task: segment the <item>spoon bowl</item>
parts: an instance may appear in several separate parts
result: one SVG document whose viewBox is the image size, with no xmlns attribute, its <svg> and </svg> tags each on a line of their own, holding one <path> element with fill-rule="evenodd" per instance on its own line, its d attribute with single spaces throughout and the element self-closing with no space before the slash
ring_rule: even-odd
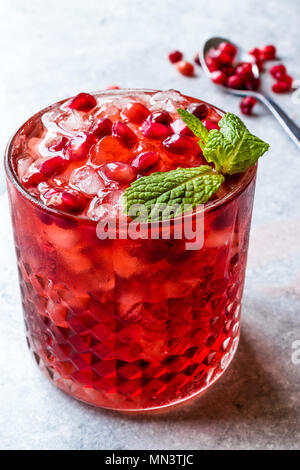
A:
<svg viewBox="0 0 300 470">
<path fill-rule="evenodd" d="M 199 58 L 204 72 L 214 85 L 223 91 L 230 94 L 243 97 L 247 96 L 251 96 L 255 98 L 266 106 L 288 134 L 291 139 L 295 142 L 300 150 L 300 129 L 288 116 L 276 102 L 269 96 L 260 92 L 256 91 L 240 89 L 235 89 L 219 84 L 212 82 L 211 77 L 211 73 L 207 66 L 205 58 L 208 51 L 212 48 L 217 48 L 221 42 L 227 42 L 236 47 L 237 51 L 235 62 L 250 62 L 252 65 L 252 71 L 255 78 L 259 78 L 259 70 L 255 62 L 255 58 L 230 40 L 222 37 L 212 37 L 205 41 L 199 53 Z"/>
<path fill-rule="evenodd" d="M 206 55 L 211 48 L 217 48 L 223 42 L 228 42 L 237 48 L 237 53 L 235 58 L 235 62 L 250 62 L 252 65 L 252 71 L 255 78 L 259 78 L 260 73 L 258 67 L 255 62 L 255 58 L 251 55 L 239 47 L 234 43 L 225 38 L 219 37 L 212 37 L 205 42 L 203 48 L 200 50 L 199 55 L 200 61 L 203 69 L 211 80 L 211 73 L 207 66 L 205 59 Z M 226 87 L 220 84 L 216 84 L 216 86 L 221 87 L 225 91 L 238 96 L 255 96 L 257 93 L 253 91 L 241 89 L 235 89 Z"/>
</svg>

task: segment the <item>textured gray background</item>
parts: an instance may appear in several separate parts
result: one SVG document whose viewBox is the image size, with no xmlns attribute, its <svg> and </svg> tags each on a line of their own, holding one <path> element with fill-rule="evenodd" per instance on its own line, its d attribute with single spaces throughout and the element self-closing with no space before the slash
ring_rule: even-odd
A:
<svg viewBox="0 0 300 470">
<path fill-rule="evenodd" d="M 85 406 L 56 390 L 39 372 L 26 349 L 24 336 L 6 195 L 0 196 L 1 219 L 0 238 L 0 449 L 164 449 L 299 448 L 300 434 L 300 366 L 292 363 L 292 343 L 300 338 L 299 314 L 300 306 L 300 218 L 299 153 L 266 110 L 258 106 L 256 116 L 245 120 L 251 129 L 270 143 L 273 148 L 260 164 L 244 302 L 243 331 L 239 351 L 228 373 L 212 390 L 194 404 L 163 416 L 129 417 Z M 199 69 L 197 78 L 188 79 L 179 75 L 166 59 L 169 49 L 180 48 L 189 58 L 204 38 L 217 33 L 227 36 L 247 47 L 274 42 L 294 78 L 300 78 L 300 63 L 299 28 L 300 4 L 298 0 L 275 1 L 237 0 L 218 1 L 196 0 L 108 0 L 32 1 L 2 0 L 0 4 L 0 36 L 1 50 L 0 89 L 1 148 L 2 152 L 11 133 L 31 114 L 52 102 L 81 91 L 102 89 L 112 82 L 127 87 L 174 88 L 210 101 L 223 108 L 238 113 L 238 100 L 220 93 L 207 81 Z M 290 95 L 277 97 L 280 103 L 300 125 L 300 104 L 293 103 Z M 5 190 L 1 167 L 0 194 Z"/>
</svg>

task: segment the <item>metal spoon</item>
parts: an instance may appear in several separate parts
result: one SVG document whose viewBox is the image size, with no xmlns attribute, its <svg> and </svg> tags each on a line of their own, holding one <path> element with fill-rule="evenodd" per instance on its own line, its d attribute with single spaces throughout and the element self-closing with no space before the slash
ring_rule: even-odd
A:
<svg viewBox="0 0 300 470">
<path fill-rule="evenodd" d="M 272 98 L 259 92 L 247 90 L 235 89 L 223 86 L 224 85 L 214 84 L 224 91 L 231 94 L 239 96 L 252 96 L 262 103 L 268 108 L 298 147 L 300 150 L 300 129 L 287 115 Z M 204 71 L 210 79 L 211 73 L 206 65 L 205 56 L 209 49 L 218 47 L 219 44 L 224 41 L 233 44 L 238 50 L 236 58 L 237 62 L 252 62 L 252 70 L 255 78 L 259 78 L 259 71 L 253 56 L 250 55 L 244 51 L 231 41 L 227 39 L 219 37 L 213 37 L 206 41 L 202 49 L 199 53 L 200 61 Z"/>
</svg>

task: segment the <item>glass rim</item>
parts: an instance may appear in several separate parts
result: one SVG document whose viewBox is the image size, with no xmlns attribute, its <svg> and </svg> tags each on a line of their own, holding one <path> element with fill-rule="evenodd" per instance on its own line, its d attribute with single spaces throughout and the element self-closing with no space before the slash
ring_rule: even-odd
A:
<svg viewBox="0 0 300 470">
<path fill-rule="evenodd" d="M 13 134 L 9 140 L 5 150 L 4 159 L 4 166 L 7 177 L 17 190 L 23 197 L 41 210 L 49 214 L 64 218 L 68 218 L 95 225 L 99 222 L 89 218 L 80 214 L 73 214 L 62 211 L 56 208 L 48 207 L 33 195 L 29 193 L 19 180 L 12 164 L 11 152 L 14 140 L 20 131 L 31 121 L 50 110 L 55 106 L 61 105 L 73 97 L 69 97 L 56 102 L 44 108 L 37 112 L 25 121 Z M 194 217 L 200 212 L 209 212 L 214 210 L 221 206 L 226 205 L 230 200 L 235 198 L 246 189 L 256 174 L 257 168 L 257 164 L 247 170 L 241 182 L 231 191 L 223 197 L 205 204 L 201 208 L 191 212 L 177 216 L 171 220 L 175 222 L 190 217 Z M 222 114 L 226 114 L 223 110 L 212 104 L 197 98 L 184 94 L 177 90 L 172 89 L 164 90 L 131 88 L 123 88 L 114 90 L 101 90 L 89 93 L 97 95 L 116 95 L 123 94 L 154 93 L 171 91 L 175 91 L 179 93 L 184 97 L 190 99 L 194 99 L 209 106 Z M 152 222 L 146 222 L 145 225 L 148 225 Z"/>
</svg>

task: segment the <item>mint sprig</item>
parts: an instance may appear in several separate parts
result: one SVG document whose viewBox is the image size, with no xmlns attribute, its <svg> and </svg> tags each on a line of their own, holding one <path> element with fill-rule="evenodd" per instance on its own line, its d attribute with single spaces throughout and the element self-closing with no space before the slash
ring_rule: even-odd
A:
<svg viewBox="0 0 300 470">
<path fill-rule="evenodd" d="M 174 170 L 166 172 L 157 172 L 141 178 L 135 181 L 125 190 L 123 199 L 126 212 L 130 217 L 134 218 L 138 217 L 142 220 L 147 220 L 151 221 L 167 219 L 182 214 L 187 208 L 194 209 L 197 205 L 206 203 L 219 188 L 224 180 L 224 176 L 215 172 L 213 168 L 207 165 L 202 165 L 198 167 L 186 168 L 178 168 Z"/>
<path fill-rule="evenodd" d="M 225 179 L 224 175 L 244 172 L 251 166 L 255 165 L 258 159 L 269 149 L 269 145 L 251 133 L 239 117 L 231 113 L 225 114 L 219 122 L 220 131 L 215 129 L 208 131 L 202 122 L 194 115 L 183 109 L 177 109 L 180 117 L 194 134 L 199 138 L 199 145 L 207 162 L 214 163 L 215 169 L 208 165 L 190 168 L 178 168 L 173 171 L 152 173 L 133 182 L 124 192 L 123 200 L 126 213 L 133 219 L 137 218 L 150 221 L 169 219 L 183 213 L 187 210 L 192 210 L 198 205 L 206 203 L 218 190 Z"/>
<path fill-rule="evenodd" d="M 214 163 L 217 171 L 223 174 L 233 174 L 246 171 L 249 167 L 255 165 L 258 159 L 269 149 L 269 145 L 256 136 L 251 134 L 240 118 L 232 113 L 225 114 L 219 122 L 220 131 L 214 129 L 208 132 L 202 122 L 195 116 L 183 109 L 177 109 L 181 118 L 197 137 L 200 139 L 199 144 L 207 161 Z"/>
</svg>

